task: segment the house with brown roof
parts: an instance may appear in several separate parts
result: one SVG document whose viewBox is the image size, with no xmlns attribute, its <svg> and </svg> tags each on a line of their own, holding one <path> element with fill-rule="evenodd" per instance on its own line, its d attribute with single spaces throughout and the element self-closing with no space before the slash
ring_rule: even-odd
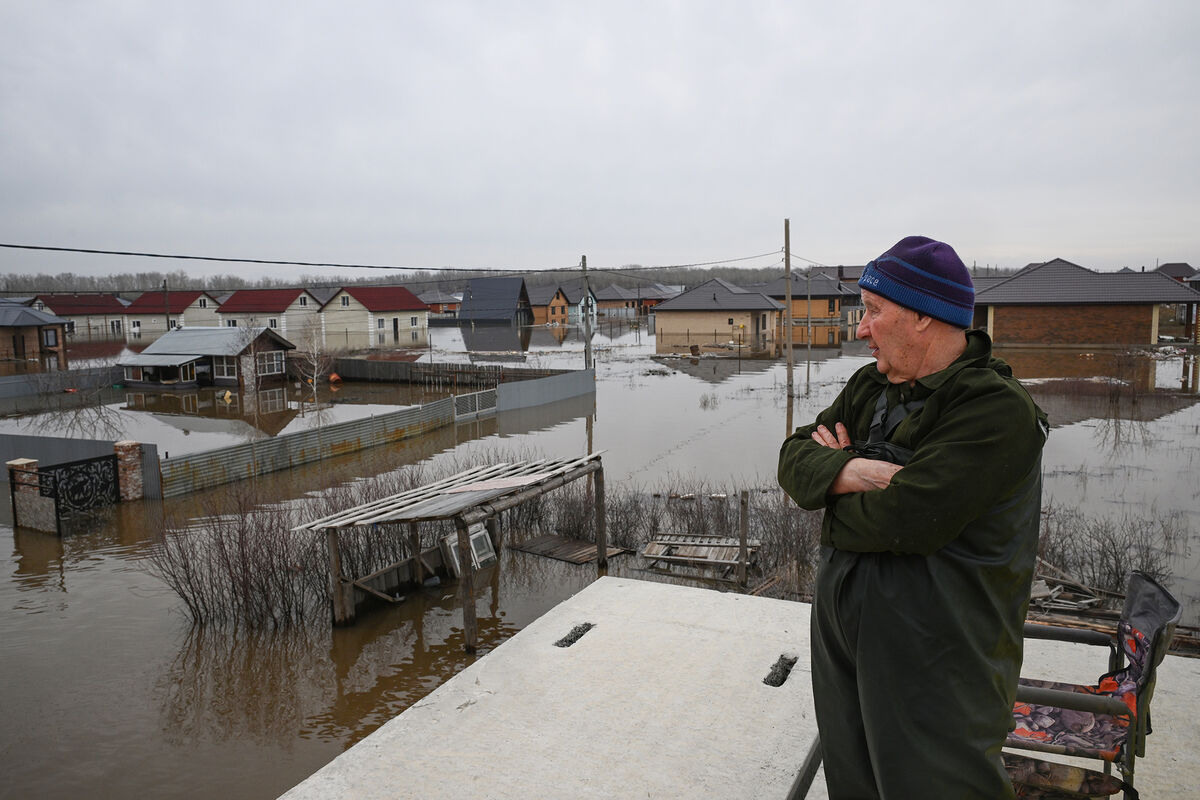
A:
<svg viewBox="0 0 1200 800">
<path fill-rule="evenodd" d="M 714 278 L 671 299 L 658 303 L 654 309 L 655 321 L 656 352 L 700 352 L 704 350 L 748 350 L 753 353 L 773 352 L 776 348 L 776 335 L 785 306 L 760 292 L 741 288 L 720 279 Z"/>
<path fill-rule="evenodd" d="M 39 294 L 32 300 L 32 307 L 64 319 L 68 338 L 93 339 L 123 339 L 126 303 L 114 294 L 93 293 L 89 294 Z"/>
<path fill-rule="evenodd" d="M 307 337 L 320 334 L 320 322 L 319 313 L 321 304 L 317 297 L 306 289 L 291 288 L 287 289 L 244 289 L 235 291 L 218 307 L 218 317 L 222 327 L 265 327 L 274 330 L 282 336 L 300 344 Z"/>
<path fill-rule="evenodd" d="M 1185 282 L 1193 278 L 1197 273 L 1196 269 L 1186 262 L 1173 262 L 1160 265 L 1155 271 L 1165 274 L 1174 279 L 1181 282 Z"/>
<path fill-rule="evenodd" d="M 125 308 L 125 334 L 127 341 L 147 337 L 155 337 L 178 327 L 213 327 L 221 325 L 218 313 L 219 302 L 216 297 L 204 291 L 190 290 L 152 291 L 143 293 Z"/>
<path fill-rule="evenodd" d="M 428 305 L 406 288 L 398 286 L 349 286 L 338 290 L 321 308 L 322 340 L 326 347 L 334 349 L 351 349 L 397 347 L 420 347 L 428 343 Z"/>
<path fill-rule="evenodd" d="M 568 310 L 570 303 L 562 288 L 556 284 L 536 286 L 527 284 L 527 291 L 534 324 L 539 325 L 553 324 L 558 325 L 567 325 L 569 321 Z"/>
<path fill-rule="evenodd" d="M 1007 278 L 976 290 L 974 326 L 985 329 L 999 345 L 1027 345 L 1145 346 L 1159 343 L 1159 315 L 1163 304 L 1182 304 L 1189 308 L 1189 320 L 1194 320 L 1200 293 L 1160 272 L 1121 272 L 1101 273 L 1058 258 L 1047 262 L 1030 265 Z M 1193 324 L 1188 334 L 1194 339 L 1196 330 Z"/>
</svg>

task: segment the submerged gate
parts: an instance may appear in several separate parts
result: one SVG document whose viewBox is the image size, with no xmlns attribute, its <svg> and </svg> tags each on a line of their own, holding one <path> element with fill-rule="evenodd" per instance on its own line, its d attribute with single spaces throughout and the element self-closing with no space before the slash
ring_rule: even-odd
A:
<svg viewBox="0 0 1200 800">
<path fill-rule="evenodd" d="M 16 493 L 20 484 L 36 478 L 37 494 L 44 511 L 52 510 L 54 531 L 62 534 L 64 521 L 69 523 L 79 519 L 95 509 L 117 504 L 120 500 L 118 458 L 113 454 L 54 465 L 39 466 L 35 472 L 9 467 L 15 473 L 29 472 L 28 480 L 11 480 L 14 497 L 14 507 L 18 505 Z M 36 514 L 32 516 L 45 519 L 49 514 Z M 36 527 L 49 528 L 45 523 Z"/>
</svg>

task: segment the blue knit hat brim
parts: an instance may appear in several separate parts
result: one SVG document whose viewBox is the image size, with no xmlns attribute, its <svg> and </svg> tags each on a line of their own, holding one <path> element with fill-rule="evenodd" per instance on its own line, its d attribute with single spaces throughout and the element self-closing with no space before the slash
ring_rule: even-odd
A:
<svg viewBox="0 0 1200 800">
<path fill-rule="evenodd" d="M 907 237 L 886 253 L 866 266 L 858 283 L 860 287 L 885 297 L 903 306 L 964 329 L 972 325 L 974 306 L 974 289 L 968 270 L 950 246 L 924 237 Z"/>
</svg>

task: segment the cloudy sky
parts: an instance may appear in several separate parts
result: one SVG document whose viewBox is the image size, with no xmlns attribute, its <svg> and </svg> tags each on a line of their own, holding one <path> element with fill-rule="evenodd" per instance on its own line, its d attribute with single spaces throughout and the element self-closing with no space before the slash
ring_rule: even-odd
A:
<svg viewBox="0 0 1200 800">
<path fill-rule="evenodd" d="M 790 218 L 793 254 L 821 263 L 862 264 L 911 232 L 951 241 L 967 262 L 1011 267 L 1058 257 L 1103 270 L 1179 261 L 1200 265 L 1200 2 L 1176 2 L 657 2 L 231 2 L 0 0 L 0 243 L 249 258 L 430 267 L 541 268 L 570 266 L 586 253 L 590 268 L 694 263 L 773 253 L 744 263 L 758 267 L 781 259 L 784 218 Z M 295 275 L 313 271 L 0 249 L 0 272 L 70 271 L 83 274 L 146 270 Z"/>
</svg>

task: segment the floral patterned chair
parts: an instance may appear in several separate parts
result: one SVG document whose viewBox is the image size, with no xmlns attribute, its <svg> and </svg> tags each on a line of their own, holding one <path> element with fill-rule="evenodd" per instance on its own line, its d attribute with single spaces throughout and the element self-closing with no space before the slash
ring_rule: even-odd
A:
<svg viewBox="0 0 1200 800">
<path fill-rule="evenodd" d="M 1103 797 L 1124 790 L 1126 800 L 1138 797 L 1133 785 L 1135 759 L 1145 755 L 1145 738 L 1151 731 L 1149 708 L 1155 685 L 1156 668 L 1165 656 L 1183 611 L 1180 603 L 1155 580 L 1137 571 L 1130 573 L 1123 610 L 1117 626 L 1116 638 L 1100 632 L 1030 624 L 1025 627 L 1026 638 L 1052 639 L 1110 647 L 1109 670 L 1092 686 L 1021 678 L 1014 710 L 1015 728 L 1006 741 L 1006 747 L 1103 760 L 1104 773 L 1005 753 L 1005 762 L 1019 797 Z M 1123 781 L 1109 774 L 1114 763 L 1119 767 Z"/>
</svg>

